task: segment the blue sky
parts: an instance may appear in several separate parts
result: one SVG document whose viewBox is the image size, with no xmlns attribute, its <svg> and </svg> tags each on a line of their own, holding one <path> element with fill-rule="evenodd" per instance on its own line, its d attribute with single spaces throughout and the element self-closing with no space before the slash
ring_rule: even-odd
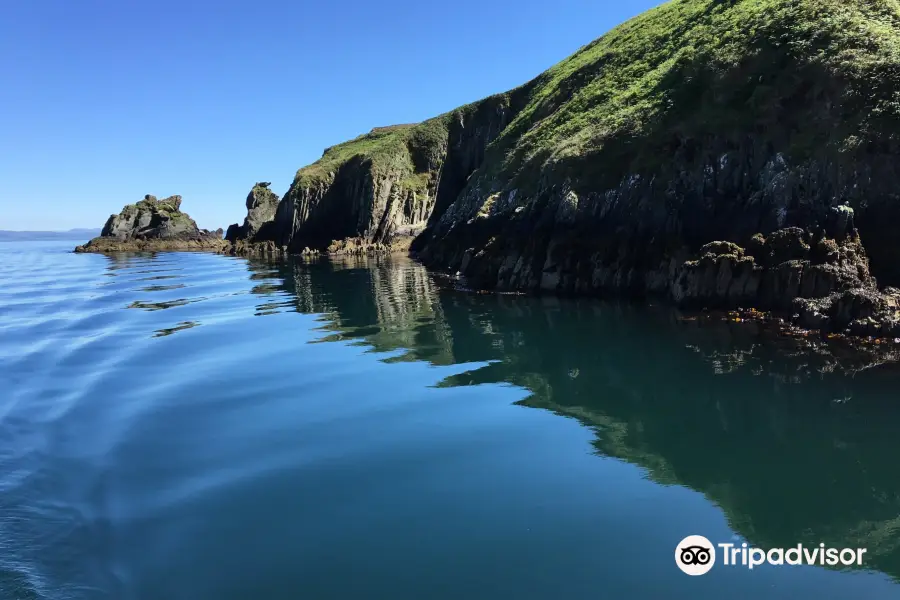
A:
<svg viewBox="0 0 900 600">
<path fill-rule="evenodd" d="M 160 196 L 182 194 L 185 208 L 202 227 L 217 228 L 244 219 L 243 199 L 255 181 L 266 180 L 282 196 L 298 168 L 316 160 L 324 148 L 383 125 L 420 121 L 486 96 L 522 84 L 619 23 L 659 3 L 655 0 L 612 2 L 597 0 L 457 0 L 451 3 L 410 0 L 291 1 L 91 0 L 12 0 L 0 8 L 0 229 L 60 229 L 101 226 L 108 215 L 148 193 Z"/>
</svg>

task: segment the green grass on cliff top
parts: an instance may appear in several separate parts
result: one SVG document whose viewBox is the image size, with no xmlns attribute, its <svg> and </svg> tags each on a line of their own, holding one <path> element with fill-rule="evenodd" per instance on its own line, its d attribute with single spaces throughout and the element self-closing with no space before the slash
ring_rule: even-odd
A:
<svg viewBox="0 0 900 600">
<path fill-rule="evenodd" d="M 447 128 L 446 117 L 442 116 L 419 124 L 401 125 L 377 128 L 352 140 L 336 145 L 325 150 L 321 159 L 311 165 L 300 169 L 295 180 L 295 185 L 305 186 L 331 177 L 344 164 L 352 159 L 371 160 L 376 167 L 393 165 L 408 170 L 409 177 L 415 178 L 415 167 L 410 151 L 410 146 L 434 146 L 447 137 Z"/>
<path fill-rule="evenodd" d="M 813 97 L 838 81 L 847 110 L 835 123 L 817 123 L 809 135 L 795 134 L 790 141 L 803 153 L 839 139 L 843 145 L 898 129 L 900 122 L 900 92 L 895 84 L 900 78 L 900 4 L 897 0 L 673 0 L 624 23 L 555 66 L 525 86 L 526 105 L 491 147 L 483 171 L 501 182 L 542 170 L 547 166 L 605 153 L 635 153 L 622 145 L 658 133 L 661 124 L 689 135 L 716 127 L 755 132 L 775 129 L 784 119 L 784 111 L 808 111 L 809 106 L 790 106 L 790 99 Z M 445 134 L 450 113 L 418 125 L 378 130 L 329 149 L 319 161 L 298 171 L 298 178 L 307 183 L 327 175 L 355 156 L 378 162 L 408 160 L 409 141 L 419 135 L 428 143 L 437 143 Z M 615 159 L 606 168 L 616 177 Z"/>
<path fill-rule="evenodd" d="M 900 115 L 900 102 L 893 83 L 900 72 L 900 4 L 895 0 L 683 0 L 666 3 L 616 28 L 540 76 L 529 103 L 496 144 L 511 150 L 503 163 L 512 169 L 538 156 L 548 161 L 600 151 L 606 143 L 624 135 L 634 140 L 649 133 L 663 120 L 690 130 L 691 119 L 752 132 L 764 131 L 766 117 L 773 122 L 783 118 L 778 112 L 810 108 L 785 106 L 785 100 L 796 96 L 799 90 L 827 84 L 821 80 L 843 80 L 849 101 L 856 101 L 854 116 L 863 120 L 844 124 L 864 135 L 880 117 Z"/>
</svg>

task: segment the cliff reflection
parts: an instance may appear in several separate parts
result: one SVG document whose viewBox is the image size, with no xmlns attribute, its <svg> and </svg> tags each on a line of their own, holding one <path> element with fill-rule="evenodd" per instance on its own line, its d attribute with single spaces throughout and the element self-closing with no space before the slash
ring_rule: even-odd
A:
<svg viewBox="0 0 900 600">
<path fill-rule="evenodd" d="M 323 336 L 319 342 L 347 341 L 370 347 L 376 352 L 404 352 L 403 356 L 392 360 L 423 360 L 436 364 L 452 364 L 450 333 L 442 314 L 438 287 L 429 273 L 420 265 L 407 259 L 387 258 L 347 257 L 325 261 L 307 261 L 299 260 L 283 263 L 250 262 L 250 267 L 255 275 L 262 273 L 269 277 L 277 273 L 290 297 L 279 302 L 268 302 L 258 306 L 260 312 L 275 310 L 279 307 L 289 305 L 299 312 L 321 314 Z M 263 295 L 270 291 L 273 279 L 255 287 L 254 292 Z"/>
<path fill-rule="evenodd" d="M 408 260 L 355 258 L 347 260 L 280 264 L 250 263 L 250 270 L 267 278 L 258 293 L 272 298 L 271 281 L 282 280 L 279 302 L 302 312 L 322 314 L 322 342 L 348 341 L 393 354 L 390 360 L 420 360 L 436 364 L 491 362 L 488 366 L 446 379 L 443 386 L 507 382 L 533 392 L 522 404 L 577 419 L 595 431 L 596 452 L 641 466 L 656 482 L 692 487 L 720 506 L 737 532 L 758 546 L 825 545 L 869 548 L 866 566 L 900 578 L 900 473 L 892 458 L 900 453 L 900 409 L 894 391 L 900 380 L 891 352 L 853 353 L 836 346 L 770 337 L 755 325 L 685 322 L 673 311 L 598 302 L 467 294 Z"/>
</svg>

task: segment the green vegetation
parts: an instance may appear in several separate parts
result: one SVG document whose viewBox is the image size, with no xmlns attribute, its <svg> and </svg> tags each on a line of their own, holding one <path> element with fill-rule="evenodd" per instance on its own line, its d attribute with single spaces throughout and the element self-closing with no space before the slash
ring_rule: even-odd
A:
<svg viewBox="0 0 900 600">
<path fill-rule="evenodd" d="M 631 159 L 660 159 L 655 151 L 667 138 L 753 132 L 767 138 L 789 137 L 795 151 L 806 154 L 823 143 L 847 143 L 879 133 L 886 121 L 900 124 L 900 103 L 892 85 L 900 66 L 898 35 L 900 5 L 894 0 L 679 0 L 662 5 L 618 27 L 539 77 L 526 107 L 495 144 L 505 155 L 492 166 L 511 174 L 528 165 L 539 166 L 599 154 L 611 154 L 612 165 L 621 164 L 614 155 L 617 150 Z M 800 124 L 792 117 L 822 102 L 821 122 L 807 123 L 808 132 L 790 130 Z M 825 100 L 841 101 L 843 113 L 829 113 Z M 839 79 L 846 85 L 840 90 L 828 89 Z M 608 169 L 619 177 L 625 169 Z M 641 157 L 641 145 L 652 151 Z M 885 82 L 873 90 L 872 82 Z"/>
<path fill-rule="evenodd" d="M 404 190 L 409 190 L 419 194 L 426 192 L 430 184 L 434 183 L 432 174 L 426 171 L 424 172 L 414 173 L 399 181 Z"/>
<path fill-rule="evenodd" d="M 489 148 L 478 180 L 486 193 L 515 187 L 531 192 L 542 179 L 570 180 L 574 187 L 594 192 L 616 186 L 628 173 L 653 172 L 671 161 L 673 149 L 685 140 L 720 139 L 738 141 L 748 134 L 800 160 L 826 152 L 852 154 L 872 143 L 895 143 L 893 131 L 900 131 L 900 94 L 894 85 L 900 75 L 900 6 L 898 0 L 672 0 L 616 28 L 517 90 L 524 99 L 515 117 Z M 382 128 L 327 150 L 320 161 L 299 171 L 295 184 L 307 185 L 324 179 L 352 159 L 369 162 L 375 171 L 401 166 L 410 176 L 403 181 L 416 186 L 426 179 L 416 176 L 440 160 L 416 160 L 414 148 L 435 154 L 444 150 L 450 120 L 477 111 L 489 98 L 421 124 Z"/>
<path fill-rule="evenodd" d="M 410 185 L 418 185 L 422 178 L 416 176 L 428 168 L 417 159 L 416 153 L 434 154 L 437 146 L 446 141 L 447 126 L 445 117 L 439 117 L 417 125 L 403 125 L 375 128 L 370 132 L 347 142 L 326 149 L 321 159 L 312 165 L 300 169 L 297 173 L 294 186 L 307 187 L 321 181 L 326 181 L 351 159 L 357 159 L 363 162 L 370 162 L 376 171 L 386 168 L 398 168 L 408 173 Z"/>
</svg>

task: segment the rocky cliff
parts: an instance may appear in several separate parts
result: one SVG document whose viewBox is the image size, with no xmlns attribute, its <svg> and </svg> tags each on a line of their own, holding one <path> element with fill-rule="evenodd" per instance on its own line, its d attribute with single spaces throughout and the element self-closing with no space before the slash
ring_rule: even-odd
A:
<svg viewBox="0 0 900 600">
<path fill-rule="evenodd" d="M 452 205 L 441 215 L 421 255 L 428 264 L 461 271 L 478 286 L 574 293 L 662 294 L 677 302 L 699 305 L 752 306 L 789 312 L 805 325 L 892 336 L 898 334 L 897 291 L 877 292 L 872 272 L 885 283 L 897 283 L 900 264 L 896 243 L 900 203 L 896 191 L 900 109 L 895 82 L 900 69 L 900 17 L 894 1 L 811 2 L 778 0 L 717 2 L 697 0 L 668 3 L 618 28 L 542 76 L 526 107 L 488 150 L 490 154 Z M 786 242 L 790 252 L 763 247 L 764 258 L 750 250 L 769 239 Z"/>
<path fill-rule="evenodd" d="M 525 93 L 519 90 L 489 98 L 420 124 L 380 127 L 351 141 L 327 149 L 319 161 L 298 171 L 290 188 L 278 205 L 270 226 L 244 237 L 234 230 L 235 238 L 244 240 L 237 250 L 248 252 L 303 252 L 358 253 L 404 250 L 441 214 L 465 186 L 468 178 L 482 162 L 488 147 L 509 124 L 523 105 Z"/>
<path fill-rule="evenodd" d="M 139 202 L 125 206 L 121 212 L 110 216 L 103 228 L 100 236 L 93 239 L 86 244 L 75 248 L 75 252 L 105 252 L 171 250 L 206 250 L 221 251 L 229 245 L 222 237 L 222 229 L 214 232 L 199 229 L 192 217 L 180 210 L 182 200 L 181 196 L 173 196 L 159 200 L 155 196 L 147 195 Z"/>
<path fill-rule="evenodd" d="M 287 251 L 381 248 L 411 247 L 427 265 L 459 272 L 477 287 L 586 294 L 660 295 L 681 304 L 756 307 L 782 311 L 806 325 L 881 335 L 900 335 L 897 291 L 878 291 L 875 275 L 882 284 L 900 284 L 900 196 L 897 191 L 900 180 L 900 4 L 895 0 L 679 0 L 666 3 L 616 28 L 524 86 L 419 124 L 380 129 L 327 150 L 318 162 L 300 170 L 275 213 L 268 244 Z"/>
<path fill-rule="evenodd" d="M 280 200 L 279 196 L 269 189 L 271 182 L 257 182 L 247 196 L 245 204 L 248 212 L 242 225 L 234 224 L 229 226 L 225 238 L 233 243 L 242 240 L 247 240 L 255 238 L 262 239 L 273 239 L 273 233 L 266 229 L 274 229 L 274 218 Z"/>
</svg>

